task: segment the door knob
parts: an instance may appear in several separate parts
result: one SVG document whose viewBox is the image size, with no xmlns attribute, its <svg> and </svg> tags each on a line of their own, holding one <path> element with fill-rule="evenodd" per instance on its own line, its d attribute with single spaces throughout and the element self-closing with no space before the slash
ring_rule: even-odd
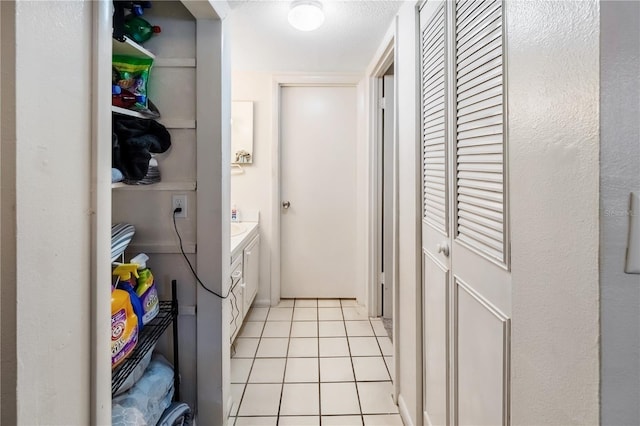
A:
<svg viewBox="0 0 640 426">
<path fill-rule="evenodd" d="M 290 205 L 290 202 L 289 201 L 286 201 L 282 202 L 282 205 L 284 209 L 289 209 Z"/>
<path fill-rule="evenodd" d="M 438 253 L 442 253 L 444 256 L 448 257 L 449 255 L 449 247 L 446 241 L 437 245 L 437 249 Z"/>
</svg>

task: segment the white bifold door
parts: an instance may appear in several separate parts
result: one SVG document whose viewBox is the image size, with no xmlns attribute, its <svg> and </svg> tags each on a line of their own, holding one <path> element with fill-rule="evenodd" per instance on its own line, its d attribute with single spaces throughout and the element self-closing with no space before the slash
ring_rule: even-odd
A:
<svg viewBox="0 0 640 426">
<path fill-rule="evenodd" d="M 506 113 L 506 96 L 503 4 L 499 1 L 443 1 L 427 0 L 420 9 L 421 138 L 423 161 L 422 179 L 423 183 L 422 248 L 424 373 L 423 378 L 423 396 L 424 420 L 426 425 L 492 425 L 509 424 L 511 282 L 509 269 Z"/>
</svg>

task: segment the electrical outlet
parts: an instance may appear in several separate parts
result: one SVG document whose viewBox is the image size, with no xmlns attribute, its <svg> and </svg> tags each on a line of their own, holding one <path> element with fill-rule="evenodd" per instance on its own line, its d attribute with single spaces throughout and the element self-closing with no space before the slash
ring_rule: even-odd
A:
<svg viewBox="0 0 640 426">
<path fill-rule="evenodd" d="M 181 194 L 183 195 L 172 195 L 172 213 L 177 208 L 181 208 L 182 210 L 174 215 L 177 218 L 187 218 L 187 195 Z"/>
</svg>

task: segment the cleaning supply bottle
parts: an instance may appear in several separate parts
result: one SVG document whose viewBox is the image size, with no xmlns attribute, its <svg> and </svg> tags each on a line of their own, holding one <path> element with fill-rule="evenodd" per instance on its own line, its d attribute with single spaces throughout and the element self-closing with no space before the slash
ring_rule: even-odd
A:
<svg viewBox="0 0 640 426">
<path fill-rule="evenodd" d="M 231 215 L 231 221 L 234 222 L 239 222 L 240 220 L 239 216 L 239 212 L 235 204 L 232 206 Z"/>
<path fill-rule="evenodd" d="M 138 273 L 137 272 L 138 266 L 135 264 L 119 264 L 113 271 L 113 275 L 118 276 L 119 280 L 116 284 L 116 288 L 128 292 L 133 310 L 137 317 L 138 323 L 138 332 L 142 331 L 144 311 L 140 299 L 135 291 L 137 284 Z"/>
<path fill-rule="evenodd" d="M 149 323 L 152 319 L 156 317 L 159 312 L 159 299 L 153 275 L 150 269 L 146 267 L 146 263 L 149 258 L 146 254 L 141 253 L 130 260 L 130 263 L 137 265 L 137 269 L 138 277 L 137 281 L 136 292 L 141 302 L 144 313 L 143 316 L 143 324 L 145 325 Z"/>
<path fill-rule="evenodd" d="M 114 368 L 126 359 L 136 346 L 138 341 L 138 319 L 132 308 L 129 294 L 123 290 L 113 289 L 111 297 L 111 360 L 112 368 Z"/>
<path fill-rule="evenodd" d="M 138 16 L 131 14 L 126 18 L 124 26 L 125 34 L 136 42 L 141 44 L 150 39 L 153 35 L 161 32 L 161 28 L 158 26 L 153 26 L 146 20 Z"/>
</svg>

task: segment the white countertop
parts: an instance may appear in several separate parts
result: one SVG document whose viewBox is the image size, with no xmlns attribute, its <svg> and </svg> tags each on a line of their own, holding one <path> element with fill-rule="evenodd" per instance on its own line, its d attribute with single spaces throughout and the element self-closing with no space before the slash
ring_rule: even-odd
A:
<svg viewBox="0 0 640 426">
<path fill-rule="evenodd" d="M 230 247 L 231 259 L 233 259 L 242 249 L 254 236 L 258 234 L 258 222 L 233 222 L 245 228 L 244 232 L 230 237 Z"/>
</svg>

